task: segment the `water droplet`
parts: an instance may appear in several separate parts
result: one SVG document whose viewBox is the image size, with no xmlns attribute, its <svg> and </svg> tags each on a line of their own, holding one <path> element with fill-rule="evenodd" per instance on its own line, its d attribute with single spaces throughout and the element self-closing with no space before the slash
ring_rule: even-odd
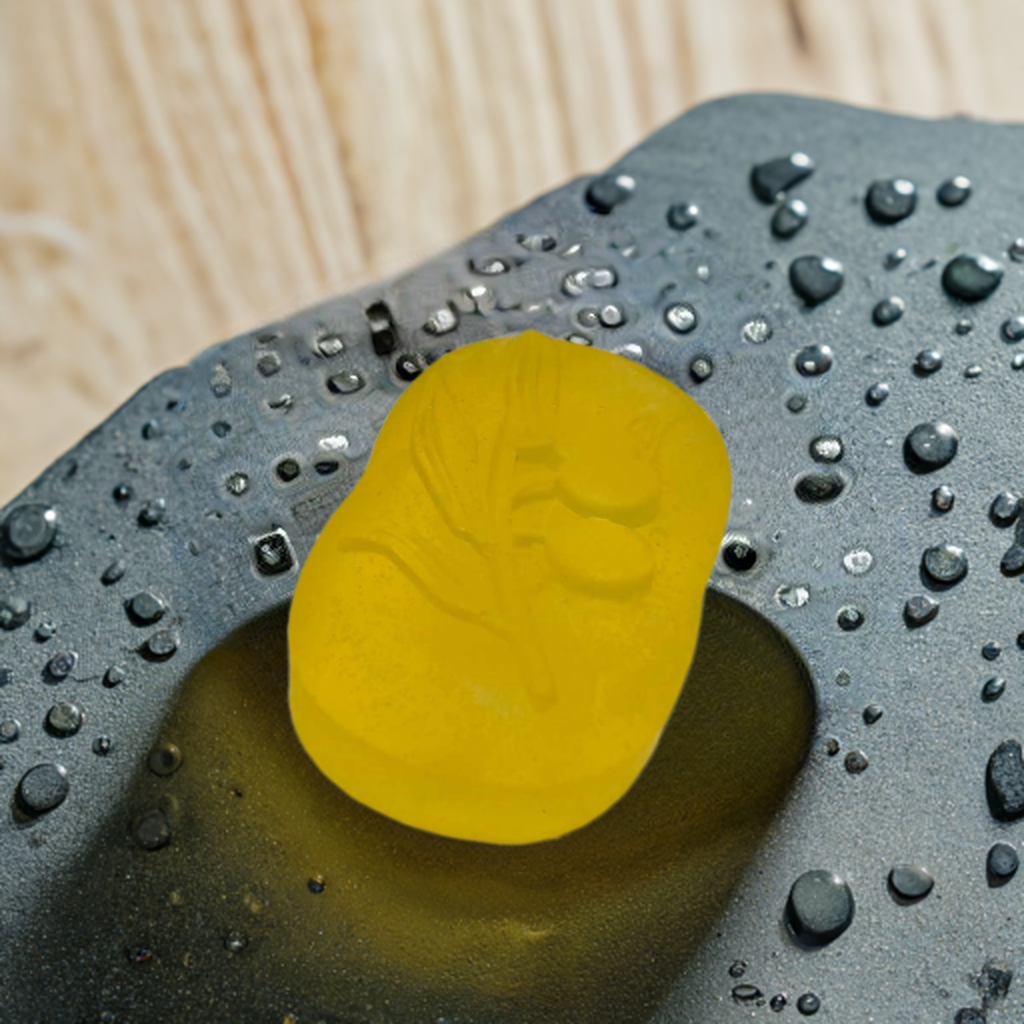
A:
<svg viewBox="0 0 1024 1024">
<path fill-rule="evenodd" d="M 948 207 L 960 206 L 969 196 L 971 192 L 971 182 L 966 176 L 958 175 L 943 182 L 937 190 L 936 197 L 939 203 Z"/>
<path fill-rule="evenodd" d="M 929 472 L 947 465 L 956 456 L 959 440 L 956 430 L 940 420 L 918 424 L 907 436 L 904 445 L 904 456 L 909 468 L 917 472 Z"/>
<path fill-rule="evenodd" d="M 319 336 L 316 340 L 316 347 L 321 356 L 327 358 L 331 358 L 341 353 L 345 347 L 343 339 L 338 333 L 331 333 Z"/>
<path fill-rule="evenodd" d="M 943 356 L 940 350 L 933 348 L 920 350 L 915 358 L 914 371 L 920 376 L 925 376 L 930 375 L 938 371 L 943 365 Z"/>
<path fill-rule="evenodd" d="M 1014 261 L 1019 262 L 1024 261 L 1024 237 L 1013 240 L 1008 249 L 1008 254 Z"/>
<path fill-rule="evenodd" d="M 593 307 L 586 307 L 579 310 L 576 315 L 577 322 L 581 327 L 593 329 L 599 325 L 599 313 L 597 309 Z"/>
<path fill-rule="evenodd" d="M 986 680 L 981 691 L 981 700 L 987 703 L 991 703 L 999 699 L 1005 691 L 1006 686 L 1006 682 L 1005 678 L 993 676 Z"/>
<path fill-rule="evenodd" d="M 702 265 L 698 266 L 695 272 L 697 278 L 703 282 L 709 281 L 711 274 L 709 266 L 703 263 Z"/>
<path fill-rule="evenodd" d="M 983 370 L 980 364 L 971 364 L 964 369 L 963 374 L 964 378 L 971 380 L 976 379 L 982 375 Z"/>
<path fill-rule="evenodd" d="M 252 540 L 253 557 L 257 571 L 264 576 L 275 576 L 289 571 L 297 562 L 287 533 L 281 528 Z"/>
<path fill-rule="evenodd" d="M 835 677 L 835 682 L 837 686 L 846 687 L 850 685 L 852 681 L 852 677 L 849 671 L 844 668 L 837 671 Z"/>
<path fill-rule="evenodd" d="M 957 1011 L 953 1024 L 986 1024 L 987 1018 L 984 1010 L 973 1008 L 963 1008 Z"/>
<path fill-rule="evenodd" d="M 511 262 L 499 256 L 488 256 L 480 258 L 473 258 L 469 260 L 468 265 L 471 272 L 483 276 L 496 276 L 509 272 L 512 268 Z"/>
<path fill-rule="evenodd" d="M 753 344 L 763 344 L 772 338 L 773 330 L 767 319 L 762 316 L 755 316 L 745 322 L 741 331 L 741 335 L 744 341 Z"/>
<path fill-rule="evenodd" d="M 232 378 L 226 366 L 222 363 L 217 363 L 213 368 L 209 381 L 209 386 L 215 397 L 220 398 L 225 397 L 231 393 L 232 385 Z"/>
<path fill-rule="evenodd" d="M 6 719 L 0 722 L 0 743 L 4 744 L 8 744 L 17 740 L 20 735 L 21 727 L 19 722 L 15 719 Z"/>
<path fill-rule="evenodd" d="M 277 373 L 281 368 L 282 364 L 280 356 L 276 352 L 268 351 L 259 355 L 256 362 L 257 369 L 262 376 L 269 377 Z"/>
<path fill-rule="evenodd" d="M 699 356 L 692 360 L 689 366 L 689 372 L 692 379 L 697 383 L 701 383 L 713 376 L 714 368 L 712 360 L 709 357 Z"/>
<path fill-rule="evenodd" d="M 968 570 L 968 559 L 962 548 L 950 543 L 943 543 L 929 548 L 924 551 L 921 564 L 924 571 L 933 582 L 948 585 L 954 584 L 963 579 Z"/>
<path fill-rule="evenodd" d="M 84 716 L 80 708 L 76 704 L 68 702 L 62 702 L 50 707 L 46 717 L 46 727 L 51 734 L 62 738 L 71 736 L 78 732 L 82 725 Z"/>
<path fill-rule="evenodd" d="M 92 746 L 93 752 L 98 756 L 105 757 L 109 755 L 113 748 L 113 742 L 111 738 L 107 736 L 99 736 L 94 739 Z"/>
<path fill-rule="evenodd" d="M 37 642 L 46 642 L 56 635 L 57 631 L 57 626 L 51 621 L 45 620 L 35 628 L 34 636 Z"/>
<path fill-rule="evenodd" d="M 455 330 L 458 324 L 458 315 L 450 306 L 446 305 L 434 311 L 428 318 L 423 326 L 426 332 L 435 336 L 443 335 Z"/>
<path fill-rule="evenodd" d="M 156 633 L 148 639 L 141 650 L 144 655 L 150 659 L 160 661 L 168 659 L 177 651 L 179 644 L 177 634 L 172 631 L 164 630 Z"/>
<path fill-rule="evenodd" d="M 796 414 L 800 413 L 806 408 L 808 401 L 807 395 L 797 393 L 789 396 L 786 400 L 786 408 L 792 413 Z"/>
<path fill-rule="evenodd" d="M 138 521 L 140 525 L 148 528 L 156 526 L 163 522 L 166 516 L 166 501 L 162 498 L 158 498 L 151 501 L 146 501 L 138 513 Z"/>
<path fill-rule="evenodd" d="M 835 295 L 842 287 L 844 279 L 843 266 L 833 258 L 814 256 L 802 256 L 790 263 L 789 276 L 791 286 L 796 293 L 809 306 L 815 306 Z"/>
<path fill-rule="evenodd" d="M 0 544 L 10 559 L 21 562 L 31 561 L 40 557 L 51 547 L 57 533 L 57 512 L 48 505 L 37 503 L 30 503 L 15 507 L 7 516 L 0 532 Z"/>
<path fill-rule="evenodd" d="M 807 377 L 818 376 L 826 372 L 831 368 L 833 361 L 833 353 L 831 348 L 824 344 L 815 344 L 806 347 L 797 352 L 794 358 L 796 368 L 800 374 Z"/>
<path fill-rule="evenodd" d="M 816 1014 L 820 1008 L 821 1004 L 819 997 L 813 993 L 804 993 L 797 999 L 797 1010 L 803 1015 L 808 1016 Z"/>
<path fill-rule="evenodd" d="M 735 979 L 741 978 L 745 973 L 747 966 L 747 962 L 743 960 L 737 960 L 732 963 L 728 969 L 729 976 Z"/>
<path fill-rule="evenodd" d="M 151 750 L 147 762 L 151 771 L 158 776 L 166 777 L 175 773 L 182 764 L 183 757 L 181 751 L 174 743 L 164 741 L 158 744 Z"/>
<path fill-rule="evenodd" d="M 844 760 L 844 767 L 849 774 L 859 774 L 863 772 L 868 768 L 869 764 L 868 758 L 864 752 L 859 750 L 855 750 L 848 753 Z"/>
<path fill-rule="evenodd" d="M 1000 566 L 1002 572 L 1007 575 L 1012 576 L 1020 574 L 1024 569 L 1024 546 L 1016 542 L 1002 555 Z"/>
<path fill-rule="evenodd" d="M 314 463 L 314 469 L 317 474 L 323 476 L 331 475 L 339 469 L 339 464 L 337 460 L 321 460 Z"/>
<path fill-rule="evenodd" d="M 52 681 L 63 681 L 77 667 L 78 655 L 75 651 L 65 651 L 54 655 L 47 664 L 46 671 Z"/>
<path fill-rule="evenodd" d="M 237 930 L 231 930 L 226 935 L 224 941 L 224 946 L 226 950 L 232 953 L 239 953 L 246 948 L 248 943 L 245 935 L 241 932 Z"/>
<path fill-rule="evenodd" d="M 0 667 L 0 687 L 4 687 L 10 685 L 13 681 L 13 673 L 11 669 L 4 667 Z"/>
<path fill-rule="evenodd" d="M 986 789 L 990 810 L 993 817 L 1002 821 L 1014 821 L 1024 816 L 1024 766 L 1021 759 L 1021 744 L 1015 740 L 1006 740 L 999 745 L 989 758 L 986 773 Z"/>
<path fill-rule="evenodd" d="M 865 395 L 865 400 L 868 405 L 875 407 L 880 406 L 889 396 L 891 392 L 890 386 L 884 382 L 876 382 L 869 387 Z"/>
<path fill-rule="evenodd" d="M 869 704 L 864 709 L 862 713 L 862 718 L 866 725 L 870 726 L 875 724 L 880 720 L 883 715 L 883 710 L 881 706 L 877 704 Z"/>
<path fill-rule="evenodd" d="M 109 666 L 104 676 L 104 685 L 108 688 L 113 688 L 121 684 L 126 679 L 126 673 L 124 667 L 117 665 Z"/>
<path fill-rule="evenodd" d="M 35 766 L 27 771 L 19 781 L 17 792 L 18 804 L 24 812 L 32 816 L 40 815 L 54 809 L 64 802 L 69 792 L 70 785 L 65 768 L 59 764 L 46 763 Z"/>
<path fill-rule="evenodd" d="M 787 1004 L 787 999 L 786 995 L 781 993 L 775 995 L 770 999 L 769 1004 L 770 1009 L 774 1012 L 779 1012 L 783 1010 Z"/>
<path fill-rule="evenodd" d="M 978 254 L 960 254 L 947 263 L 942 276 L 943 287 L 951 297 L 967 301 L 977 301 L 985 298 L 994 292 L 1001 282 L 1005 270 L 1002 265 L 986 256 Z"/>
<path fill-rule="evenodd" d="M 401 381 L 410 382 L 420 375 L 423 369 L 421 361 L 415 354 L 406 353 L 399 356 L 395 363 L 395 374 Z"/>
<path fill-rule="evenodd" d="M 950 485 L 944 484 L 933 490 L 931 497 L 932 508 L 939 512 L 947 512 L 953 508 L 955 501 L 955 493 Z"/>
<path fill-rule="evenodd" d="M 669 328 L 678 334 L 687 334 L 693 331 L 698 323 L 698 317 L 695 309 L 690 303 L 680 302 L 668 306 L 664 313 L 664 319 Z"/>
<path fill-rule="evenodd" d="M 166 604 L 159 596 L 149 591 L 143 591 L 136 594 L 127 602 L 126 608 L 130 619 L 138 625 L 145 625 L 152 624 L 160 620 L 166 612 Z"/>
<path fill-rule="evenodd" d="M 997 842 L 988 850 L 986 866 L 988 875 L 995 880 L 1004 881 L 1012 878 L 1019 868 L 1019 854 L 1014 846 L 1006 842 Z"/>
<path fill-rule="evenodd" d="M 894 865 L 889 873 L 888 880 L 892 893 L 904 900 L 913 901 L 921 900 L 931 892 L 934 886 L 934 877 L 922 865 L 905 863 Z"/>
<path fill-rule="evenodd" d="M 322 875 L 315 875 L 308 879 L 307 886 L 310 892 L 315 895 L 322 894 L 326 888 L 326 881 Z"/>
<path fill-rule="evenodd" d="M 957 335 L 963 336 L 969 334 L 973 329 L 973 322 L 967 318 L 962 318 L 954 325 L 954 330 Z"/>
<path fill-rule="evenodd" d="M 600 308 L 599 314 L 600 322 L 605 328 L 616 328 L 623 325 L 626 321 L 625 315 L 621 308 L 614 304 L 609 303 Z"/>
<path fill-rule="evenodd" d="M 588 187 L 585 194 L 585 202 L 593 212 L 603 215 L 611 213 L 613 209 L 628 200 L 635 190 L 635 180 L 630 176 L 623 174 L 605 174 L 593 180 Z"/>
<path fill-rule="evenodd" d="M 778 587 L 774 595 L 775 600 L 780 606 L 793 609 L 805 606 L 811 597 L 807 586 L 785 584 Z"/>
<path fill-rule="evenodd" d="M 279 480 L 286 483 L 292 482 L 300 475 L 301 469 L 299 464 L 294 458 L 284 458 L 277 463 L 274 471 Z"/>
<path fill-rule="evenodd" d="M 752 168 L 751 177 L 751 186 L 756 196 L 764 203 L 773 203 L 783 199 L 785 192 L 813 173 L 814 165 L 810 157 L 802 152 L 794 152 L 787 156 L 775 158 Z"/>
<path fill-rule="evenodd" d="M 164 811 L 160 809 L 154 809 L 138 816 L 134 821 L 132 832 L 135 840 L 143 849 L 154 851 L 167 846 L 171 839 L 171 830 L 170 823 Z"/>
<path fill-rule="evenodd" d="M 669 207 L 666 216 L 668 225 L 676 231 L 686 231 L 695 226 L 699 220 L 699 209 L 696 205 L 688 203 L 675 203 Z"/>
<path fill-rule="evenodd" d="M 219 438 L 225 438 L 231 431 L 231 424 L 225 421 L 218 421 L 211 425 L 211 430 L 214 435 Z"/>
<path fill-rule="evenodd" d="M 861 627 L 866 619 L 862 610 L 852 605 L 842 606 L 837 614 L 837 625 L 845 632 L 851 632 L 855 631 Z"/>
<path fill-rule="evenodd" d="M 981 650 L 982 657 L 988 661 L 994 661 L 1001 655 L 1002 649 L 1000 644 L 995 641 L 988 641 L 983 646 Z"/>
<path fill-rule="evenodd" d="M 334 394 L 346 395 L 354 393 L 362 389 L 365 382 L 360 374 L 350 370 L 330 376 L 327 380 L 327 387 Z"/>
<path fill-rule="evenodd" d="M 1018 315 L 1005 320 L 1000 328 L 1002 336 L 1007 342 L 1014 343 L 1024 340 L 1024 315 Z"/>
<path fill-rule="evenodd" d="M 834 471 L 826 470 L 813 472 L 800 476 L 795 485 L 795 493 L 798 499 L 808 504 L 817 504 L 830 502 L 838 498 L 844 489 L 845 483 L 842 477 Z"/>
<path fill-rule="evenodd" d="M 916 595 L 907 600 L 904 607 L 904 618 L 909 627 L 914 628 L 922 626 L 933 620 L 939 611 L 939 603 L 927 595 Z"/>
<path fill-rule="evenodd" d="M 751 1003 L 763 998 L 763 994 L 761 990 L 752 984 L 746 983 L 733 987 L 731 994 L 733 999 L 738 1003 Z"/>
<path fill-rule="evenodd" d="M 876 325 L 882 327 L 890 325 L 901 318 L 905 310 L 905 304 L 903 299 L 897 296 L 892 296 L 878 302 L 872 310 L 872 319 Z"/>
<path fill-rule="evenodd" d="M 771 231 L 777 238 L 788 239 L 795 235 L 807 222 L 809 215 L 808 207 L 801 199 L 789 199 L 778 206 L 771 220 Z"/>
<path fill-rule="evenodd" d="M 844 453 L 844 447 L 842 441 L 838 436 L 824 435 L 815 438 L 810 442 L 809 451 L 811 458 L 815 461 L 821 463 L 835 463 L 842 460 Z"/>
<path fill-rule="evenodd" d="M 123 503 L 131 499 L 133 493 L 131 488 L 125 484 L 118 484 L 112 490 L 111 495 L 114 501 L 119 503 Z"/>
<path fill-rule="evenodd" d="M 722 551 L 722 558 L 725 564 L 731 569 L 738 572 L 745 572 L 754 568 L 758 557 L 756 550 L 746 538 L 737 537 L 727 542 Z"/>
<path fill-rule="evenodd" d="M 877 224 L 893 224 L 909 216 L 916 208 L 917 190 L 913 183 L 903 178 L 876 180 L 870 187 L 866 197 L 866 207 L 869 215 Z"/>
<path fill-rule="evenodd" d="M 548 252 L 553 250 L 557 244 L 556 238 L 548 234 L 540 233 L 533 233 L 529 234 L 519 234 L 516 239 L 517 243 L 526 250 L 532 252 Z"/>
<path fill-rule="evenodd" d="M 0 629 L 11 632 L 27 623 L 31 615 L 31 603 L 21 595 L 12 595 L 0 599 Z"/>
<path fill-rule="evenodd" d="M 864 575 L 871 569 L 873 562 L 873 557 L 870 552 L 864 549 L 859 549 L 848 552 L 843 558 L 843 567 L 849 574 L 857 576 Z"/>
<path fill-rule="evenodd" d="M 575 334 L 570 334 L 566 340 L 571 343 L 586 347 L 593 345 L 591 339 L 583 335 L 577 333 Z"/>
<path fill-rule="evenodd" d="M 896 268 L 906 259 L 908 254 L 906 248 L 898 248 L 886 254 L 883 263 L 885 269 L 890 271 Z"/>
<path fill-rule="evenodd" d="M 993 500 L 989 509 L 989 515 L 991 520 L 995 525 L 1003 527 L 1009 526 L 1019 517 L 1021 510 L 1021 501 L 1020 497 L 1007 490 L 998 494 Z"/>
<path fill-rule="evenodd" d="M 786 909 L 789 924 L 797 938 L 809 945 L 824 945 L 834 940 L 848 928 L 854 918 L 854 898 L 849 886 L 837 873 L 819 869 L 805 872 L 797 878 L 790 891 Z"/>
</svg>

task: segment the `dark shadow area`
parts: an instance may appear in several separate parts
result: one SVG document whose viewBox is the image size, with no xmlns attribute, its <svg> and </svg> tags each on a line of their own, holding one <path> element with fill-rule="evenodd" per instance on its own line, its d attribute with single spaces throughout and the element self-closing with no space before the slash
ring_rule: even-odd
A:
<svg viewBox="0 0 1024 1024">
<path fill-rule="evenodd" d="M 657 751 L 633 789 L 600 820 L 560 840 L 523 847 L 498 847 L 448 840 L 399 825 L 355 803 L 324 778 L 306 756 L 292 730 L 287 707 L 286 614 L 281 612 L 246 627 L 203 661 L 187 682 L 159 737 L 178 745 L 184 758 L 175 773 L 160 777 L 140 763 L 123 806 L 112 810 L 105 836 L 55 880 L 43 913 L 29 928 L 5 1010 L 24 1022 L 282 1021 L 291 1012 L 300 1022 L 487 1021 L 491 1024 L 641 1022 L 650 1019 L 718 918 L 787 794 L 809 748 L 814 718 L 813 692 L 802 660 L 766 620 L 726 597 L 709 591 L 695 663 Z M 131 836 L 132 821 L 161 810 L 170 828 L 169 844 L 147 851 Z"/>
</svg>

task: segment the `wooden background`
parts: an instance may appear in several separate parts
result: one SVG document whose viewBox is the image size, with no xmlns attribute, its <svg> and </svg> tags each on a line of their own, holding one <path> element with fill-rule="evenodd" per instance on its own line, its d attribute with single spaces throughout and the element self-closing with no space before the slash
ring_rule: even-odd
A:
<svg viewBox="0 0 1024 1024">
<path fill-rule="evenodd" d="M 212 342 L 419 260 L 572 176 L 600 168 L 658 126 L 711 96 L 746 90 L 787 90 L 927 116 L 965 113 L 991 119 L 1024 119 L 1021 53 L 1024 5 L 1017 0 L 0 0 L 0 505 L 159 370 L 181 363 Z"/>
</svg>

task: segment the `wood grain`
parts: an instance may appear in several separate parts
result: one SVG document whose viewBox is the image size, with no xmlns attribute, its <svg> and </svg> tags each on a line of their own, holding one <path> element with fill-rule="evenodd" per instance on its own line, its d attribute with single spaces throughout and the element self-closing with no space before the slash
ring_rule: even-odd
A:
<svg viewBox="0 0 1024 1024">
<path fill-rule="evenodd" d="M 228 335 L 418 261 L 576 174 L 599 168 L 685 109 L 712 96 L 746 90 L 782 90 L 928 116 L 958 113 L 1003 120 L 1024 119 L 1024 92 L 1016 88 L 1024 9 L 1016 0 L 163 0 L 0 0 L 0 504 L 152 376 Z"/>
</svg>

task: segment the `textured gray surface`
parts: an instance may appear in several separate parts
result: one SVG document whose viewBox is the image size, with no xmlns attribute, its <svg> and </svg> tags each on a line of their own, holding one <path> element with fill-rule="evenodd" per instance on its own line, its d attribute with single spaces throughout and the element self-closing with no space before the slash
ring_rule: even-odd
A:
<svg viewBox="0 0 1024 1024">
<path fill-rule="evenodd" d="M 609 173 L 632 177 L 636 188 L 606 216 L 587 209 L 584 180 L 550 194 L 420 269 L 208 350 L 189 367 L 159 376 L 9 505 L 42 502 L 58 512 L 57 540 L 38 560 L 2 564 L 0 597 L 21 595 L 33 604 L 28 623 L 0 634 L 1 718 L 20 721 L 21 737 L 0 749 L 12 813 L 1 830 L 3 959 L 36 919 L 59 912 L 48 901 L 50 880 L 94 839 L 103 809 L 118 804 L 189 669 L 234 629 L 287 601 L 300 563 L 332 510 L 356 481 L 384 416 L 404 385 L 394 366 L 403 352 L 429 361 L 449 347 L 530 328 L 623 352 L 676 382 L 704 405 L 727 441 L 735 479 L 728 539 L 741 536 L 759 556 L 752 570 L 733 570 L 722 560 L 711 584 L 772 621 L 804 655 L 818 689 L 818 736 L 790 800 L 702 952 L 679 967 L 677 987 L 654 1019 L 679 1022 L 775 1017 L 767 1005 L 733 1004 L 729 963 L 747 961 L 744 979 L 769 996 L 786 992 L 792 1018 L 798 994 L 813 990 L 823 1001 L 818 1020 L 952 1021 L 959 1008 L 982 1004 L 977 979 L 986 961 L 1016 961 L 1020 924 L 1015 882 L 990 888 L 984 871 L 988 847 L 1001 839 L 1020 846 L 1015 826 L 994 820 L 985 797 L 986 763 L 998 744 L 1021 733 L 1021 582 L 999 571 L 1014 531 L 993 525 L 988 510 L 995 495 L 1022 486 L 1017 418 L 1024 381 L 1000 325 L 1023 310 L 1024 267 L 1006 254 L 1024 225 L 1024 129 L 960 121 L 921 122 L 800 99 L 751 95 L 696 108 L 625 156 Z M 839 873 L 857 900 L 854 922 L 834 943 L 809 951 L 788 937 L 783 909 L 794 879 L 813 868 Z M 816 170 L 790 192 L 809 207 L 808 223 L 786 240 L 771 233 L 772 212 L 750 189 L 752 166 L 799 150 L 811 155 Z M 942 291 L 942 268 L 961 250 L 1000 260 L 1006 275 L 992 297 L 967 305 Z M 16 782 L 31 766 L 50 761 L 67 769 L 70 794 L 56 810 L 29 822 L 13 807 Z M 903 441 L 916 425 L 940 419 L 959 434 L 958 454 L 937 472 L 907 466 Z M 789 286 L 789 263 L 808 255 L 840 261 L 843 289 L 812 308 Z M 916 210 L 897 224 L 876 224 L 864 206 L 871 183 L 898 176 L 917 184 Z M 922 554 L 943 542 L 964 548 L 971 570 L 945 590 L 921 577 Z M 886 888 L 892 865 L 922 863 L 935 877 L 935 890 L 914 906 L 897 905 Z M 43 729 L 47 710 L 61 699 L 84 707 L 87 726 L 62 739 Z M 169 608 L 158 624 L 140 626 L 123 602 L 152 590 Z M 283 530 L 284 571 L 260 573 L 254 542 Z M 1020 985 L 988 998 L 990 1022 L 1024 1017 Z M 941 606 L 932 621 L 912 630 L 903 616 L 907 599 L 929 593 Z M 960 207 L 939 204 L 935 189 L 954 175 L 967 175 L 974 190 Z M 842 438 L 843 458 L 824 468 L 812 460 L 808 445 L 822 434 Z M 686 335 L 668 329 L 664 310 L 679 301 L 693 306 L 698 325 Z M 827 344 L 832 365 L 815 376 L 798 371 L 797 352 Z M 699 222 L 682 233 L 668 226 L 666 210 L 677 203 L 697 204 Z M 903 317 L 880 328 L 871 311 L 890 295 L 905 300 Z M 925 347 L 941 349 L 945 365 L 929 376 L 914 372 L 915 353 Z M 74 651 L 79 660 L 59 683 L 45 668 L 54 655 Z M 1003 697 L 983 703 L 980 687 L 995 672 L 1009 680 Z M 826 500 L 800 501 L 798 482 L 811 472 L 833 476 L 810 484 Z M 49 1012 L 39 991 L 40 1020 L 75 1020 L 96 1008 Z M 743 328 L 760 316 L 772 327 L 770 339 L 751 344 Z M 935 511 L 930 495 L 942 483 L 956 492 L 951 511 Z M 712 360 L 714 373 L 699 385 L 689 370 L 695 356 Z M 273 470 L 287 456 L 300 463 L 299 478 L 286 483 Z M 841 629 L 836 616 L 851 605 L 864 617 L 859 629 Z M 864 395 L 878 381 L 889 384 L 889 398 L 872 406 Z M 100 736 L 113 737 L 117 758 L 93 753 Z M 1003 648 L 994 666 L 982 658 L 982 646 L 993 639 Z M 139 519 L 157 500 L 167 503 L 154 526 Z M 106 585 L 100 576 L 121 558 L 124 578 Z M 125 682 L 110 688 L 101 681 L 111 667 L 124 669 Z M 383 301 L 394 327 L 364 314 Z M 520 243 L 522 236 L 552 236 L 554 247 Z M 890 270 L 885 256 L 900 247 L 909 255 Z M 884 713 L 869 727 L 862 712 L 871 703 Z M 33 633 L 48 621 L 57 633 L 42 642 Z M 120 483 L 132 490 L 126 501 L 111 497 Z M 314 466 L 334 461 L 338 469 L 322 476 Z"/>
</svg>

